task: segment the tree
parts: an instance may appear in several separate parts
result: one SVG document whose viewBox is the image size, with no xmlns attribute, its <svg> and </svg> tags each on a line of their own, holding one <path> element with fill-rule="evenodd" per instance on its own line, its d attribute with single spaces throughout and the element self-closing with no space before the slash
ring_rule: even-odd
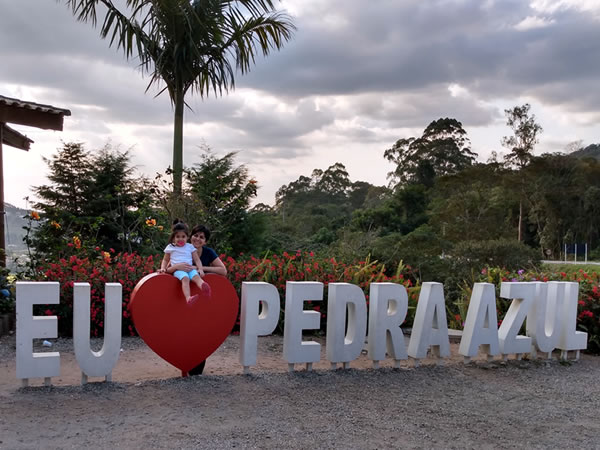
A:
<svg viewBox="0 0 600 450">
<path fill-rule="evenodd" d="M 47 177 L 52 185 L 44 185 L 32 188 L 36 195 L 41 199 L 34 207 L 43 210 L 55 208 L 74 215 L 80 214 L 87 201 L 85 195 L 92 183 L 93 173 L 93 167 L 91 161 L 92 155 L 84 147 L 82 143 L 73 143 L 66 143 L 50 158 L 43 158 L 50 171 Z"/>
<path fill-rule="evenodd" d="M 338 237 L 338 233 L 350 223 L 353 211 L 366 205 L 373 207 L 381 203 L 388 189 L 382 187 L 377 187 L 365 182 L 351 182 L 345 166 L 339 162 L 329 166 L 326 170 L 314 169 L 310 177 L 302 175 L 296 180 L 280 188 L 276 194 L 276 204 L 271 219 L 272 228 L 271 233 L 277 235 L 281 250 L 318 250 L 329 245 Z"/>
<path fill-rule="evenodd" d="M 502 141 L 502 145 L 509 149 L 510 153 L 505 156 L 505 160 L 508 165 L 522 169 L 528 165 L 533 156 L 534 145 L 538 143 L 538 136 L 543 130 L 541 126 L 535 122 L 535 115 L 530 115 L 530 105 L 526 104 L 522 106 L 515 106 L 514 108 L 505 110 L 507 120 L 507 124 L 513 131 L 513 135 L 504 137 Z M 523 205 L 525 180 L 523 178 L 522 170 L 519 177 L 520 197 L 519 209 L 518 238 L 519 242 L 523 240 Z"/>
<path fill-rule="evenodd" d="M 509 149 L 510 153 L 504 157 L 507 164 L 523 168 L 532 160 L 534 147 L 538 142 L 538 136 L 543 130 L 541 126 L 535 122 L 535 115 L 529 115 L 531 106 L 528 104 L 521 106 L 515 106 L 514 108 L 505 110 L 507 120 L 507 124 L 513 131 L 514 135 L 504 137 L 502 141 L 502 145 Z"/>
<path fill-rule="evenodd" d="M 257 195 L 257 183 L 255 179 L 251 178 L 245 165 L 235 165 L 235 153 L 231 152 L 222 157 L 216 157 L 208 150 L 202 157 L 202 162 L 187 170 L 187 180 L 189 184 L 189 195 L 194 203 L 200 208 L 192 222 L 190 216 L 185 218 L 191 223 L 204 223 L 213 231 L 214 237 L 210 241 L 222 252 L 246 252 L 254 249 L 254 242 L 258 240 L 258 235 L 263 226 L 249 211 L 250 203 Z"/>
<path fill-rule="evenodd" d="M 212 91 L 216 95 L 235 87 L 234 66 L 243 74 L 249 71 L 258 54 L 268 55 L 271 49 L 280 49 L 295 28 L 288 15 L 275 11 L 273 0 L 126 0 L 124 11 L 116 7 L 111 0 L 64 0 L 79 21 L 90 22 L 96 27 L 100 4 L 105 7 L 105 15 L 100 34 L 102 38 L 110 37 L 110 45 L 122 50 L 128 59 L 134 57 L 139 59 L 142 72 L 151 75 L 149 86 L 162 82 L 166 85 L 159 94 L 167 90 L 174 108 L 173 174 L 173 190 L 176 195 L 181 195 L 183 170 L 183 124 L 185 97 L 190 89 L 203 97 Z"/>
<path fill-rule="evenodd" d="M 447 118 L 441 118 L 430 123 L 419 138 L 411 137 L 398 140 L 392 147 L 384 152 L 384 157 L 396 165 L 396 169 L 387 175 L 393 182 L 402 184 L 411 183 L 418 183 L 431 187 L 436 177 L 458 173 L 465 168 L 471 166 L 475 161 L 476 154 L 470 150 L 470 142 L 461 123 L 455 119 Z"/>
<path fill-rule="evenodd" d="M 67 245 L 83 245 L 89 248 L 97 245 L 105 249 L 113 248 L 125 251 L 141 250 L 145 242 L 145 226 L 146 212 L 151 211 L 151 198 L 152 188 L 144 177 L 135 177 L 131 167 L 128 153 L 116 151 L 107 147 L 96 153 L 88 152 L 81 143 L 65 143 L 52 158 L 44 159 L 49 168 L 49 176 L 50 184 L 34 187 L 33 191 L 40 200 L 33 207 L 41 213 L 41 220 L 38 227 L 33 230 L 28 242 L 42 256 L 55 257 L 63 253 Z M 152 252 L 157 250 L 151 247 Z"/>
<path fill-rule="evenodd" d="M 438 180 L 431 192 L 432 201 L 429 206 L 430 223 L 444 239 L 456 243 L 468 240 L 492 240 L 502 238 L 508 238 L 513 232 L 513 227 L 510 220 L 512 208 L 510 192 L 502 183 L 509 170 L 492 162 L 487 164 L 476 164 L 455 175 L 444 177 Z"/>
</svg>

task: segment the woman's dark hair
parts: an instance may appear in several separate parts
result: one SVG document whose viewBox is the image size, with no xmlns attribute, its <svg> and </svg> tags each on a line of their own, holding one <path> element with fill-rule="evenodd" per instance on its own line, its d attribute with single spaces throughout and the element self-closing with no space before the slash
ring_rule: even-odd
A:
<svg viewBox="0 0 600 450">
<path fill-rule="evenodd" d="M 209 229 L 205 226 L 203 225 L 197 225 L 191 230 L 190 237 L 193 235 L 201 232 L 204 233 L 207 242 L 209 238 L 211 233 Z"/>
<path fill-rule="evenodd" d="M 169 239 L 169 243 L 172 243 L 174 239 L 176 233 L 181 231 L 185 232 L 188 237 L 190 236 L 189 228 L 188 227 L 184 222 L 179 219 L 176 219 L 173 221 L 172 232 Z"/>
</svg>

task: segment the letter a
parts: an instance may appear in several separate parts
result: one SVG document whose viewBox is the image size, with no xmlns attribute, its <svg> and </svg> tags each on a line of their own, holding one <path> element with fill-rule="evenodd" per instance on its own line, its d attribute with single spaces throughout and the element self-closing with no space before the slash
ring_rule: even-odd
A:
<svg viewBox="0 0 600 450">
<path fill-rule="evenodd" d="M 413 326 L 413 330 L 409 344 L 408 351 L 408 355 L 418 360 L 426 357 L 429 348 L 431 347 L 433 355 L 439 357 L 446 357 L 450 356 L 450 349 L 443 289 L 443 284 L 434 282 L 427 282 L 422 285 Z"/>
<path fill-rule="evenodd" d="M 473 288 L 466 319 L 464 329 L 459 348 L 459 353 L 468 358 L 476 356 L 480 346 L 483 346 L 484 353 L 488 355 L 488 359 L 492 356 L 499 354 L 499 345 L 497 321 L 496 306 L 496 297 L 494 284 L 489 283 L 475 283 Z"/>
</svg>

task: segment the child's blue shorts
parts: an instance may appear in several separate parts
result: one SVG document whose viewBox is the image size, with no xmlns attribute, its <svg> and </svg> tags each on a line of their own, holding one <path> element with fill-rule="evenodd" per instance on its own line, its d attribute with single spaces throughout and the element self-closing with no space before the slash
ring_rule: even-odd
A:
<svg viewBox="0 0 600 450">
<path fill-rule="evenodd" d="M 192 271 L 187 272 L 180 270 L 175 271 L 173 274 L 176 277 L 180 280 L 181 280 L 185 277 L 187 277 L 191 280 L 192 279 L 197 275 L 199 275 L 198 271 L 196 269 L 190 270 Z"/>
</svg>

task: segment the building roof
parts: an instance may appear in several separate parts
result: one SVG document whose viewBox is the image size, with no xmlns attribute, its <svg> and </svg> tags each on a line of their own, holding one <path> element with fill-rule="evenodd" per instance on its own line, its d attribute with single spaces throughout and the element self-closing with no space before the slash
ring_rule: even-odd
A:
<svg viewBox="0 0 600 450">
<path fill-rule="evenodd" d="M 0 105 L 4 105 L 9 106 L 37 111 L 45 113 L 56 114 L 60 114 L 64 116 L 70 116 L 71 114 L 70 110 L 66 109 L 59 108 L 49 105 L 40 104 L 7 97 L 0 95 Z"/>
<path fill-rule="evenodd" d="M 28 151 L 30 148 L 30 146 L 34 141 L 5 124 L 0 124 L 0 127 L 2 127 L 2 144 L 3 144 L 23 150 Z"/>
<path fill-rule="evenodd" d="M 0 95 L 0 123 L 22 125 L 51 130 L 62 131 L 64 116 L 70 116 L 71 112 L 67 109 L 57 108 L 53 106 L 40 104 L 7 97 Z"/>
</svg>

